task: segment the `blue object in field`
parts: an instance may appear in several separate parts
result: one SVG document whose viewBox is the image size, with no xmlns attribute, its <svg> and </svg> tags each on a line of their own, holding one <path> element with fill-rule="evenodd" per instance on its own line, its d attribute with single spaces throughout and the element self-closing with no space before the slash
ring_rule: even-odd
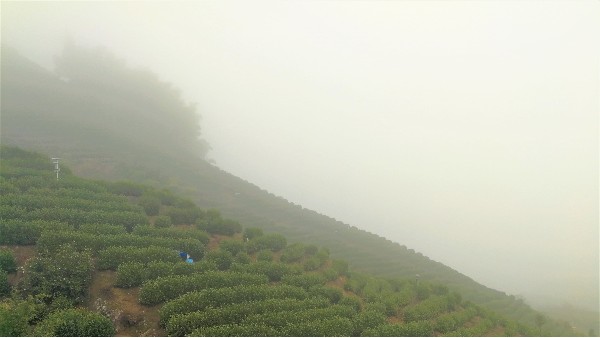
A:
<svg viewBox="0 0 600 338">
<path fill-rule="evenodd" d="M 189 255 L 185 252 L 181 251 L 180 250 L 179 255 L 183 260 L 186 260 L 188 256 Z"/>
<path fill-rule="evenodd" d="M 186 262 L 190 264 L 193 264 L 194 262 L 192 258 L 187 258 Z"/>
</svg>

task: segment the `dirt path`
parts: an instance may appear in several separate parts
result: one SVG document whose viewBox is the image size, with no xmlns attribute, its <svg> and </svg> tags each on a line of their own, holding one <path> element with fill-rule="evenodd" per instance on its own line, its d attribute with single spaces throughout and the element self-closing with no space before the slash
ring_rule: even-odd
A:
<svg viewBox="0 0 600 338">
<path fill-rule="evenodd" d="M 96 271 L 93 276 L 87 307 L 92 310 L 101 312 L 109 316 L 115 324 L 116 332 L 116 336 L 165 336 L 166 334 L 159 326 L 159 316 L 158 312 L 159 306 L 151 307 L 142 306 L 138 302 L 139 288 L 124 289 L 113 287 L 116 276 L 115 271 Z"/>
</svg>

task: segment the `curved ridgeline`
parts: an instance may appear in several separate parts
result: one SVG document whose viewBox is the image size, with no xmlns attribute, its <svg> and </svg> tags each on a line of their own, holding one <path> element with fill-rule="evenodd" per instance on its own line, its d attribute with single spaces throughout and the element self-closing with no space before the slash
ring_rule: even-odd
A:
<svg viewBox="0 0 600 338">
<path fill-rule="evenodd" d="M 134 72 L 133 79 L 118 86 L 96 85 L 93 78 L 78 82 L 77 70 L 69 70 L 70 80 L 64 81 L 17 54 L 13 49 L 2 46 L 2 129 L 0 135 L 3 144 L 14 144 L 61 157 L 77 174 L 88 177 L 116 180 L 126 179 L 149 184 L 158 189 L 168 188 L 190 198 L 203 209 L 219 209 L 225 218 L 234 219 L 249 227 L 258 227 L 266 231 L 280 233 L 293 242 L 304 242 L 327 247 L 332 257 L 348 261 L 353 270 L 380 276 L 413 279 L 418 273 L 422 280 L 445 284 L 452 291 L 460 292 L 465 299 L 509 317 L 535 326 L 538 314 L 520 300 L 484 286 L 462 274 L 411 249 L 289 202 L 226 172 L 203 160 L 190 149 L 205 149 L 205 143 L 191 144 L 189 107 L 176 100 L 171 90 L 147 76 Z M 149 80 L 151 91 L 159 93 L 163 90 L 167 92 L 164 104 L 145 102 L 142 95 L 124 96 L 130 86 L 136 86 Z M 82 69 L 94 68 L 94 57 L 86 61 L 80 52 L 78 66 Z M 199 215 L 187 215 L 171 210 L 171 217 L 195 220 Z M 181 142 L 171 136 L 180 131 L 187 137 Z M 148 128 L 131 128 L 142 122 Z M 131 229 L 136 221 L 134 216 L 129 222 Z M 144 203 L 157 204 L 150 197 Z M 132 70 L 119 68 L 124 75 Z M 139 188 L 129 185 L 130 193 Z"/>
<path fill-rule="evenodd" d="M 0 323 L 0 334 L 7 336 L 40 335 L 95 336 L 128 335 L 218 336 L 455 336 L 573 334 L 570 330 L 560 330 L 551 322 L 535 329 L 502 317 L 468 301 L 442 284 L 402 279 L 387 279 L 349 271 L 346 261 L 331 260 L 329 249 L 310 243 L 289 243 L 284 236 L 264 232 L 258 228 L 243 228 L 239 223 L 222 217 L 216 210 L 202 210 L 188 200 L 178 197 L 167 191 L 126 182 L 113 183 L 87 180 L 73 176 L 67 168 L 62 168 L 61 177 L 57 180 L 47 157 L 4 145 L 1 149 L 0 186 Z M 14 259 L 27 248 L 31 251 L 29 257 Z"/>
</svg>

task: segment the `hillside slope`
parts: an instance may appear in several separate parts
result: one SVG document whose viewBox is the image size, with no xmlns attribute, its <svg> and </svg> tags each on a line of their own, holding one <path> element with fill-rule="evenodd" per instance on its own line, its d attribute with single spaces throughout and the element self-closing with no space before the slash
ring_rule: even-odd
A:
<svg viewBox="0 0 600 338">
<path fill-rule="evenodd" d="M 19 145 L 63 158 L 77 174 L 87 177 L 110 179 L 129 179 L 175 190 L 191 198 L 202 208 L 218 208 L 225 217 L 235 219 L 248 226 L 281 233 L 293 241 L 309 242 L 330 248 L 332 257 L 344 257 L 355 270 L 384 276 L 414 278 L 417 273 L 425 280 L 443 283 L 453 290 L 460 292 L 466 299 L 532 325 L 538 314 L 520 300 L 484 286 L 450 268 L 401 245 L 291 203 L 239 178 L 225 172 L 201 159 L 202 151 L 195 152 L 193 147 L 178 144 L 159 131 L 165 117 L 154 120 L 146 117 L 140 112 L 129 114 L 132 106 L 149 106 L 140 96 L 126 104 L 111 91 L 99 90 L 96 85 L 62 80 L 23 58 L 10 48 L 2 48 L 2 143 Z M 149 132 L 139 132 L 138 124 L 146 126 L 146 122 L 150 123 Z M 92 56 L 87 67 L 92 67 L 95 60 Z M 125 82 L 120 90 L 128 90 Z M 169 110 L 169 117 L 177 115 Z"/>
<path fill-rule="evenodd" d="M 351 272 L 344 261 L 330 260 L 328 250 L 309 243 L 288 243 L 282 235 L 263 233 L 259 228 L 242 228 L 238 222 L 222 218 L 216 210 L 201 210 L 192 203 L 166 191 L 127 182 L 110 183 L 80 179 L 70 174 L 67 168 L 57 181 L 47 157 L 13 148 L 1 147 L 0 247 L 0 297 L 0 334 L 10 336 L 34 335 L 47 336 L 158 336 L 333 336 L 479 336 L 548 334 L 544 330 L 525 327 L 463 300 L 461 296 L 442 285 L 417 280 L 385 279 Z M 29 257 L 22 259 L 23 248 L 28 248 Z"/>
</svg>

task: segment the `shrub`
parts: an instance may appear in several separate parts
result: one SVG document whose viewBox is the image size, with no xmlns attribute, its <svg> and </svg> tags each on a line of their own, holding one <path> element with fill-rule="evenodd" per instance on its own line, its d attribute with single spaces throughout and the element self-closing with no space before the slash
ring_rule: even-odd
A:
<svg viewBox="0 0 600 338">
<path fill-rule="evenodd" d="M 268 326 L 252 324 L 251 325 L 229 324 L 222 325 L 203 328 L 199 328 L 191 333 L 191 336 L 202 336 L 233 337 L 269 337 L 280 336 L 280 334 L 274 329 Z"/>
<path fill-rule="evenodd" d="M 213 289 L 207 289 L 200 291 L 187 293 L 178 298 L 164 304 L 160 311 L 161 320 L 161 325 L 165 325 L 173 315 L 189 313 L 203 310 L 209 307 L 217 307 L 226 305 L 270 299 L 283 299 L 288 298 L 302 300 L 307 298 L 308 294 L 303 289 L 288 285 L 277 285 L 273 286 L 265 285 L 239 285 L 241 286 Z"/>
<path fill-rule="evenodd" d="M 247 249 L 248 253 L 252 253 L 263 250 L 267 249 L 275 252 L 281 250 L 286 247 L 287 241 L 285 237 L 279 234 L 269 234 L 263 236 L 257 237 L 251 240 L 247 244 Z"/>
<path fill-rule="evenodd" d="M 168 228 L 172 226 L 172 221 L 170 216 L 166 215 L 160 215 L 155 219 L 154 226 L 158 228 Z"/>
<path fill-rule="evenodd" d="M 154 261 L 160 261 L 176 263 L 181 261 L 181 260 L 176 251 L 172 249 L 161 247 L 152 246 L 141 248 L 131 247 L 110 247 L 98 253 L 97 262 L 97 268 L 101 270 L 111 269 L 114 270 L 121 264 L 127 262 L 135 262 L 148 263 Z"/>
<path fill-rule="evenodd" d="M 402 337 L 422 337 L 433 336 L 433 332 L 434 334 L 432 323 L 429 321 L 420 321 L 416 322 L 401 324 L 384 324 L 372 329 L 368 329 L 363 332 L 363 336 L 379 336 Z"/>
<path fill-rule="evenodd" d="M 0 298 L 4 297 L 10 294 L 11 288 L 11 287 L 8 281 L 8 273 L 4 270 L 0 269 Z"/>
<path fill-rule="evenodd" d="M 386 323 L 387 318 L 383 312 L 377 311 L 363 311 L 356 316 L 353 321 L 353 336 L 357 337 L 363 335 L 364 330 L 371 329 L 377 327 Z"/>
<path fill-rule="evenodd" d="M 322 266 L 322 262 L 316 257 L 311 257 L 304 262 L 303 267 L 305 271 L 313 271 L 318 269 Z"/>
<path fill-rule="evenodd" d="M 282 263 L 274 262 L 265 262 L 261 261 L 256 263 L 246 264 L 234 264 L 231 266 L 231 270 L 240 272 L 255 273 L 263 274 L 267 276 L 271 282 L 277 282 L 281 280 L 284 275 L 298 274 L 291 267 Z"/>
<path fill-rule="evenodd" d="M 189 264 L 185 262 L 174 263 L 168 262 L 162 262 L 158 261 L 145 264 L 138 262 L 128 262 L 120 264 L 117 269 L 117 277 L 115 285 L 122 288 L 136 287 L 142 285 L 144 282 L 161 277 L 183 275 L 190 275 L 197 273 L 216 270 L 214 263 L 202 261 L 194 264 Z"/>
<path fill-rule="evenodd" d="M 219 270 L 223 271 L 224 270 L 228 270 L 233 262 L 233 256 L 230 252 L 221 250 L 213 251 L 206 253 L 205 260 L 214 262 Z"/>
<path fill-rule="evenodd" d="M 106 317 L 96 313 L 81 309 L 68 309 L 52 313 L 36 327 L 34 334 L 38 336 L 77 337 L 91 337 L 114 336 L 115 330 L 111 320 Z"/>
<path fill-rule="evenodd" d="M 151 195 L 147 195 L 145 194 L 138 200 L 138 204 L 143 208 L 147 216 L 155 216 L 159 214 L 161 203 L 160 199 L 156 196 Z"/>
<path fill-rule="evenodd" d="M 230 236 L 234 235 L 236 233 L 241 232 L 242 228 L 239 222 L 229 219 L 224 219 L 220 218 L 203 218 L 198 220 L 197 225 L 198 228 L 212 234 L 218 234 Z"/>
<path fill-rule="evenodd" d="M 0 337 L 13 337 L 30 335 L 30 324 L 33 324 L 43 317 L 47 311 L 47 307 L 40 299 L 29 296 L 28 299 L 10 298 L 0 303 Z"/>
<path fill-rule="evenodd" d="M 404 316 L 404 320 L 408 322 L 426 320 L 432 319 L 436 317 L 441 313 L 447 311 L 448 307 L 448 297 L 444 296 L 432 296 L 414 305 L 407 307 L 403 310 Z"/>
<path fill-rule="evenodd" d="M 327 336 L 331 337 L 336 336 L 351 336 L 353 331 L 353 326 L 350 319 L 337 316 L 332 318 L 307 322 L 303 322 L 289 325 L 283 328 L 280 332 L 280 336 L 294 336 L 298 337 L 313 336 Z"/>
<path fill-rule="evenodd" d="M 342 260 L 333 260 L 332 263 L 332 269 L 334 269 L 340 275 L 347 275 L 348 271 L 349 271 L 349 267 L 347 262 Z"/>
<path fill-rule="evenodd" d="M 262 250 L 258 252 L 256 256 L 257 261 L 262 261 L 271 262 L 273 259 L 273 255 L 272 251 L 268 250 Z"/>
<path fill-rule="evenodd" d="M 328 299 L 332 304 L 336 304 L 341 300 L 343 296 L 343 292 L 337 288 L 326 286 L 321 285 L 317 285 L 309 288 L 309 294 L 318 297 L 322 297 Z"/>
<path fill-rule="evenodd" d="M 243 233 L 243 238 L 246 240 L 251 240 L 257 237 L 263 236 L 263 230 L 259 228 L 252 227 L 250 228 L 246 228 Z"/>
<path fill-rule="evenodd" d="M 135 287 L 141 285 L 145 281 L 144 274 L 145 268 L 145 264 L 138 262 L 124 262 L 118 266 L 117 271 L 117 277 L 115 282 L 115 286 L 123 288 Z"/>
<path fill-rule="evenodd" d="M 30 221 L 15 219 L 7 220 L 3 219 L 0 223 L 0 245 L 32 245 L 36 243 L 41 234 L 44 229 L 48 229 L 54 231 L 60 231 L 72 229 L 73 227 L 65 223 L 36 220 Z"/>
<path fill-rule="evenodd" d="M 198 260 L 202 258 L 204 253 L 204 248 L 202 243 L 198 240 L 187 238 L 162 238 L 146 236 L 139 236 L 131 234 L 113 235 L 95 235 L 79 232 L 51 232 L 47 231 L 42 233 L 38 242 L 38 247 L 40 251 L 52 252 L 65 243 L 69 243 L 77 249 L 81 250 L 90 249 L 94 252 L 98 252 L 112 246 L 129 246 L 143 248 L 154 246 L 169 248 L 177 251 L 182 250 L 188 252 L 194 259 Z"/>
<path fill-rule="evenodd" d="M 134 196 L 138 197 L 142 195 L 146 191 L 146 187 L 140 184 L 131 182 L 123 181 L 119 181 L 121 182 L 106 183 L 108 190 L 113 193 L 116 194 L 128 196 Z"/>
<path fill-rule="evenodd" d="M 308 255 L 313 255 L 317 253 L 318 251 L 318 247 L 315 245 L 311 244 L 306 246 L 305 247 L 305 254 Z"/>
<path fill-rule="evenodd" d="M 248 316 L 266 313 L 277 313 L 281 311 L 317 309 L 323 308 L 330 305 L 325 299 L 319 298 L 304 299 L 306 300 L 288 299 L 270 299 L 226 305 L 221 307 L 207 308 L 201 311 L 175 315 L 169 320 L 166 326 L 167 333 L 171 336 L 184 336 L 188 335 L 194 330 L 203 327 L 209 327 L 227 324 L 233 324 L 241 322 Z"/>
<path fill-rule="evenodd" d="M 251 257 L 246 253 L 244 252 L 239 252 L 234 258 L 234 262 L 240 264 L 250 264 L 252 261 Z"/>
<path fill-rule="evenodd" d="M 171 276 L 161 277 L 145 283 L 140 290 L 139 299 L 140 303 L 144 305 L 151 305 L 158 304 L 185 294 L 189 292 L 198 291 L 209 288 L 217 288 L 244 285 L 244 286 L 266 284 L 268 281 L 266 277 L 261 275 L 232 272 L 211 271 L 200 274 L 196 274 L 187 276 Z"/>
<path fill-rule="evenodd" d="M 308 290 L 311 287 L 324 284 L 325 279 L 322 275 L 314 274 L 303 274 L 299 275 L 287 275 L 282 277 L 281 281 L 286 284 L 297 286 Z"/>
<path fill-rule="evenodd" d="M 79 226 L 79 231 L 82 232 L 94 235 L 121 235 L 127 233 L 126 229 L 122 225 L 100 224 L 83 224 Z"/>
<path fill-rule="evenodd" d="M 182 208 L 172 207 L 167 210 L 165 214 L 170 217 L 172 223 L 177 225 L 184 224 L 195 224 L 197 219 L 203 215 L 203 211 L 195 206 L 194 207 Z"/>
<path fill-rule="evenodd" d="M 8 273 L 16 272 L 17 267 L 15 259 L 11 251 L 10 251 L 6 249 L 0 249 L 0 270 L 3 270 Z"/>
<path fill-rule="evenodd" d="M 90 252 L 78 252 L 69 246 L 64 246 L 51 255 L 39 255 L 29 261 L 25 267 L 25 277 L 23 281 L 23 289 L 26 293 L 35 295 L 40 294 L 46 294 L 52 299 L 62 296 L 72 299 L 77 302 L 84 301 L 92 276 L 93 264 Z"/>
<path fill-rule="evenodd" d="M 288 246 L 284 249 L 282 254 L 280 258 L 280 261 L 286 263 L 292 263 L 298 261 L 303 258 L 303 257 L 305 253 L 305 248 L 303 244 L 299 243 L 295 243 L 293 244 Z"/>
<path fill-rule="evenodd" d="M 338 304 L 343 305 L 345 305 L 353 307 L 356 311 L 360 311 L 362 307 L 361 302 L 359 298 L 355 296 L 344 296 L 338 303 Z"/>
<path fill-rule="evenodd" d="M 230 252 L 234 256 L 241 252 L 245 251 L 245 246 L 243 242 L 238 240 L 232 239 L 225 239 L 219 243 L 219 248 L 222 250 Z"/>
<path fill-rule="evenodd" d="M 210 240 L 209 235 L 205 231 L 197 230 L 186 230 L 171 228 L 166 228 L 146 226 L 137 226 L 133 231 L 133 235 L 152 237 L 168 238 L 177 239 L 194 239 L 199 241 L 203 244 L 208 244 Z"/>
<path fill-rule="evenodd" d="M 357 313 L 354 309 L 344 306 L 335 305 L 317 309 L 310 309 L 306 310 L 302 309 L 292 309 L 285 311 L 273 311 L 257 314 L 252 314 L 242 321 L 243 325 L 252 324 L 259 324 L 277 328 L 280 329 L 293 324 L 298 324 L 302 323 L 339 317 L 351 318 Z"/>
</svg>

